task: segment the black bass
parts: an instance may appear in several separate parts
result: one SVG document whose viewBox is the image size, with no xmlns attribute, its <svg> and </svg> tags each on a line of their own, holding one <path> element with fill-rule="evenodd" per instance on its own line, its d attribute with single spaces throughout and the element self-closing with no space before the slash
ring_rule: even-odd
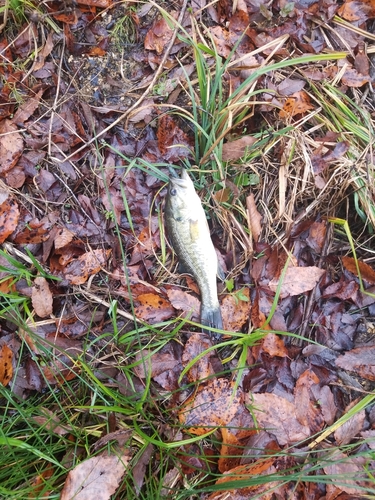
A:
<svg viewBox="0 0 375 500">
<path fill-rule="evenodd" d="M 171 176 L 168 188 L 165 210 L 165 222 L 169 239 L 179 259 L 182 269 L 194 277 L 199 287 L 201 294 L 201 324 L 223 330 L 222 318 L 218 299 L 216 277 L 218 273 L 218 258 L 211 239 L 206 216 L 199 197 L 196 192 L 192 181 L 184 168 L 180 178 Z"/>
</svg>

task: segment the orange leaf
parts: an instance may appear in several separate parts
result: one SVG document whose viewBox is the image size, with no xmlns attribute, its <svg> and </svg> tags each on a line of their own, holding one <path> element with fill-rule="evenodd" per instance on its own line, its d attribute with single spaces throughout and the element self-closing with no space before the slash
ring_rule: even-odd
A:
<svg viewBox="0 0 375 500">
<path fill-rule="evenodd" d="M 0 243 L 3 243 L 9 235 L 13 233 L 17 225 L 19 217 L 19 212 L 18 205 L 12 198 L 8 198 L 1 204 L 0 209 Z"/>
<path fill-rule="evenodd" d="M 271 356 L 288 357 L 288 352 L 286 348 L 282 339 L 275 334 L 271 333 L 268 333 L 262 342 L 262 349 Z"/>
<path fill-rule="evenodd" d="M 6 173 L 14 167 L 22 153 L 24 144 L 23 139 L 16 125 L 6 118 L 5 120 L 0 121 L 0 156 L 1 160 L 0 165 L 0 169 L 1 173 Z"/>
<path fill-rule="evenodd" d="M 375 284 L 375 271 L 369 265 L 362 261 L 357 261 L 360 272 L 362 279 L 371 284 Z M 342 258 L 342 262 L 344 266 L 347 270 L 353 274 L 358 277 L 357 266 L 356 268 L 355 259 L 351 257 L 344 256 Z"/>
<path fill-rule="evenodd" d="M 243 325 L 249 320 L 250 308 L 250 302 L 248 301 L 239 300 L 232 295 L 228 295 L 224 297 L 221 306 L 222 316 L 224 325 L 224 329 L 230 331 L 240 331 Z M 249 299 L 249 288 L 243 288 L 242 293 Z"/>
<path fill-rule="evenodd" d="M 308 95 L 305 91 L 301 90 L 301 91 L 296 92 L 290 97 L 285 101 L 283 108 L 279 113 L 280 118 L 289 118 L 299 114 L 303 114 L 314 108 L 311 104 L 310 99 Z"/>
<path fill-rule="evenodd" d="M 171 318 L 175 313 L 174 309 L 168 300 L 165 299 L 156 294 L 152 293 L 145 293 L 138 296 L 136 300 L 140 303 L 135 309 L 135 313 L 138 318 L 142 319 L 151 323 L 156 323 Z"/>
<path fill-rule="evenodd" d="M 13 374 L 13 368 L 12 363 L 13 353 L 11 349 L 7 345 L 3 345 L 0 349 L 0 382 L 4 387 L 9 383 L 12 378 Z"/>
<path fill-rule="evenodd" d="M 261 225 L 262 217 L 257 208 L 255 201 L 254 195 L 250 194 L 246 199 L 247 213 L 251 232 L 251 236 L 252 236 L 255 242 L 257 242 L 259 238 L 261 231 L 262 227 Z"/>
</svg>

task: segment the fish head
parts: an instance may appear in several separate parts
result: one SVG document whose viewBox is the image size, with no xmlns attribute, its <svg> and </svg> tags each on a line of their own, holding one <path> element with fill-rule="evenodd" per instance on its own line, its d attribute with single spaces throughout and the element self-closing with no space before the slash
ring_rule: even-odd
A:
<svg viewBox="0 0 375 500">
<path fill-rule="evenodd" d="M 189 206 L 197 195 L 195 191 L 193 183 L 185 169 L 183 169 L 180 177 L 170 177 L 168 188 L 168 197 L 167 195 L 168 202 L 172 208 L 173 211 L 180 212 L 185 210 L 189 210 Z"/>
</svg>

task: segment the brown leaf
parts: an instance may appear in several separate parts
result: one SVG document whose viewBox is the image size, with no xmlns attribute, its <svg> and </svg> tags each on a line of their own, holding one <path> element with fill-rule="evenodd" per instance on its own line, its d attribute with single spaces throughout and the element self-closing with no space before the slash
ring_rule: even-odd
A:
<svg viewBox="0 0 375 500">
<path fill-rule="evenodd" d="M 310 370 L 306 370 L 297 380 L 294 394 L 295 396 L 296 417 L 301 424 L 309 427 L 312 434 L 314 434 L 323 428 L 324 422 L 319 408 L 317 408 L 315 398 L 312 398 L 312 391 L 310 390 L 312 386 L 319 384 L 319 380 L 316 374 Z"/>
<path fill-rule="evenodd" d="M 288 118 L 292 117 L 296 115 L 303 114 L 312 109 L 313 107 L 310 101 L 310 97 L 305 91 L 301 90 L 301 91 L 296 92 L 289 98 L 285 102 L 282 110 L 279 111 L 280 118 Z"/>
<path fill-rule="evenodd" d="M 189 338 L 185 345 L 182 360 L 183 365 L 186 366 L 194 359 L 203 352 L 212 346 L 212 342 L 206 336 L 199 333 L 193 333 Z M 197 361 L 190 369 L 187 374 L 189 382 L 196 382 L 200 380 L 204 380 L 215 373 L 209 359 L 215 354 L 211 351 Z"/>
<path fill-rule="evenodd" d="M 0 121 L 0 156 L 1 160 L 0 165 L 0 173 L 6 173 L 14 167 L 22 153 L 24 145 L 22 137 L 18 130 L 17 126 L 11 121 L 7 119 Z"/>
<path fill-rule="evenodd" d="M 33 421 L 34 421 L 39 425 L 44 427 L 48 431 L 58 435 L 62 436 L 66 434 L 72 430 L 72 427 L 69 425 L 62 426 L 59 417 L 50 410 L 46 408 L 42 408 L 42 410 L 45 415 L 40 415 L 32 417 Z"/>
<path fill-rule="evenodd" d="M 12 365 L 13 351 L 5 344 L 0 347 L 0 383 L 5 387 L 9 383 L 13 376 L 13 367 Z"/>
<path fill-rule="evenodd" d="M 251 234 L 255 242 L 258 242 L 261 232 L 262 228 L 261 224 L 262 220 L 262 216 L 259 212 L 256 205 L 254 195 L 251 193 L 246 199 L 247 214 L 250 227 Z"/>
<path fill-rule="evenodd" d="M 222 378 L 209 381 L 205 387 L 201 386 L 195 394 L 189 398 L 182 408 L 179 415 L 180 422 L 189 429 L 190 434 L 202 435 L 217 426 L 227 426 L 233 420 L 237 413 L 242 407 L 242 394 L 239 388 L 236 393 L 233 392 L 235 388 L 235 383 Z"/>
<path fill-rule="evenodd" d="M 356 88 L 361 87 L 370 81 L 370 76 L 368 75 L 364 75 L 360 73 L 354 68 L 347 68 L 345 72 L 342 77 L 341 82 L 345 85 Z"/>
<path fill-rule="evenodd" d="M 57 249 L 61 248 L 65 246 L 71 242 L 74 236 L 74 233 L 73 233 L 64 227 L 63 226 L 56 234 L 54 242 L 55 249 Z"/>
<path fill-rule="evenodd" d="M 19 216 L 19 212 L 18 205 L 15 200 L 11 198 L 7 198 L 0 206 L 0 243 L 3 243 L 9 235 L 13 233 L 18 223 Z"/>
<path fill-rule="evenodd" d="M 35 312 L 40 318 L 44 318 L 48 317 L 52 314 L 53 308 L 53 298 L 47 280 L 43 277 L 38 277 L 34 279 L 34 284 L 32 288 L 32 295 L 31 299 Z"/>
<path fill-rule="evenodd" d="M 169 300 L 173 307 L 178 310 L 182 310 L 185 314 L 182 317 L 187 317 L 192 321 L 200 321 L 200 300 L 189 293 L 178 289 L 168 289 L 166 292 Z"/>
<path fill-rule="evenodd" d="M 369 346 L 365 347 L 359 347 L 347 352 L 343 355 L 338 357 L 335 362 L 337 366 L 345 370 L 352 371 L 358 373 L 362 377 L 369 380 L 375 381 L 375 346 Z"/>
<path fill-rule="evenodd" d="M 99 500 L 109 500 L 119 486 L 122 477 L 131 458 L 129 454 L 123 454 L 121 457 L 116 454 L 108 456 L 103 454 L 88 459 L 78 465 L 72 470 L 68 474 L 64 487 L 61 493 L 60 500 L 91 500 L 95 499 Z"/>
<path fill-rule="evenodd" d="M 32 116 L 32 115 L 39 106 L 41 97 L 42 97 L 44 90 L 40 90 L 36 95 L 25 101 L 21 105 L 17 110 L 13 118 L 13 122 L 17 124 L 22 124 Z"/>
<path fill-rule="evenodd" d="M 46 57 L 50 54 L 54 46 L 53 36 L 52 31 L 50 31 L 47 36 L 47 38 L 45 44 L 41 50 L 39 51 L 35 61 L 35 63 L 33 67 L 33 72 L 37 71 L 43 67 L 45 62 Z"/>
<path fill-rule="evenodd" d="M 239 159 L 245 155 L 246 153 L 257 140 L 254 136 L 243 136 L 241 138 L 224 144 L 222 150 L 222 161 L 233 161 Z"/>
<path fill-rule="evenodd" d="M 369 265 L 362 261 L 357 260 L 358 265 L 362 279 L 366 281 L 370 284 L 375 284 L 375 271 Z M 344 256 L 342 258 L 342 262 L 345 268 L 350 272 L 356 276 L 358 276 L 357 268 L 355 263 L 355 259 L 351 257 Z"/>
<path fill-rule="evenodd" d="M 322 456 L 322 464 L 327 463 L 328 465 L 322 467 L 327 476 L 332 476 L 331 480 L 338 489 L 345 492 L 350 495 L 354 495 L 354 498 L 359 498 L 359 491 L 358 486 L 362 486 L 365 473 L 363 465 L 360 465 L 355 462 L 355 457 L 350 457 L 339 450 L 335 450 L 330 452 L 326 462 Z M 334 476 L 339 477 L 336 482 Z"/>
<path fill-rule="evenodd" d="M 355 414 L 350 418 L 334 432 L 334 436 L 336 440 L 337 446 L 348 444 L 355 438 L 359 436 L 359 434 L 363 429 L 366 416 L 364 409 L 359 412 Z M 346 408 L 345 413 L 350 409 L 351 408 Z"/>
<path fill-rule="evenodd" d="M 313 289 L 326 271 L 315 266 L 305 267 L 299 267 L 289 266 L 287 270 L 281 286 L 281 292 L 280 294 L 281 298 L 298 295 L 304 293 Z M 280 280 L 275 278 L 270 281 L 268 285 L 271 290 L 275 292 Z"/>
<path fill-rule="evenodd" d="M 175 311 L 169 301 L 161 297 L 160 295 L 152 293 L 144 293 L 146 294 L 141 294 L 136 298 L 139 303 L 135 309 L 135 313 L 137 317 L 152 324 L 153 323 L 161 322 L 174 316 Z"/>
<path fill-rule="evenodd" d="M 144 45 L 147 50 L 155 50 L 157 54 L 161 54 L 166 46 L 170 41 L 173 35 L 173 29 L 169 27 L 168 23 L 164 18 L 160 18 L 154 22 L 152 26 L 146 34 L 145 38 Z M 173 11 L 171 14 L 173 15 Z"/>
<path fill-rule="evenodd" d="M 300 423 L 297 418 L 295 405 L 284 398 L 269 393 L 263 394 L 253 394 L 249 401 L 252 407 L 252 411 L 260 427 L 275 435 L 280 446 L 287 445 L 306 439 L 310 436 L 310 431 L 309 427 Z"/>
<path fill-rule="evenodd" d="M 367 21 L 369 17 L 374 17 L 375 11 L 375 7 L 371 0 L 346 0 L 341 6 L 338 11 L 338 15 L 351 22 L 354 21 Z"/>
<path fill-rule="evenodd" d="M 282 338 L 277 335 L 273 333 L 269 333 L 262 341 L 262 350 L 267 353 L 272 357 L 276 356 L 283 357 L 288 357 L 288 352 L 285 346 Z"/>
<path fill-rule="evenodd" d="M 90 276 L 98 273 L 107 261 L 111 252 L 111 250 L 96 249 L 85 253 L 68 264 L 65 270 L 65 277 L 72 285 L 79 285 L 85 283 Z"/>
<path fill-rule="evenodd" d="M 221 309 L 223 321 L 224 329 L 229 331 L 233 331 L 235 332 L 240 331 L 244 324 L 249 320 L 250 310 L 250 301 L 240 300 L 232 295 L 228 295 L 224 297 L 221 305 Z M 249 298 L 249 288 L 242 288 L 242 294 Z"/>
</svg>

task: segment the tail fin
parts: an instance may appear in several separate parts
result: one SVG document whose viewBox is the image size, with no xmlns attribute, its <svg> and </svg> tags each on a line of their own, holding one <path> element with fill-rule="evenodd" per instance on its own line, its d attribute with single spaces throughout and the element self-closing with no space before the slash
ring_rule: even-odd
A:
<svg viewBox="0 0 375 500">
<path fill-rule="evenodd" d="M 219 329 L 223 329 L 223 325 L 220 307 L 218 305 L 216 309 L 202 307 L 201 312 L 201 321 L 202 325 L 205 325 L 210 327 Z M 202 329 L 202 331 L 209 334 L 214 340 L 218 341 L 221 337 L 221 333 L 213 332 L 208 330 Z"/>
</svg>

